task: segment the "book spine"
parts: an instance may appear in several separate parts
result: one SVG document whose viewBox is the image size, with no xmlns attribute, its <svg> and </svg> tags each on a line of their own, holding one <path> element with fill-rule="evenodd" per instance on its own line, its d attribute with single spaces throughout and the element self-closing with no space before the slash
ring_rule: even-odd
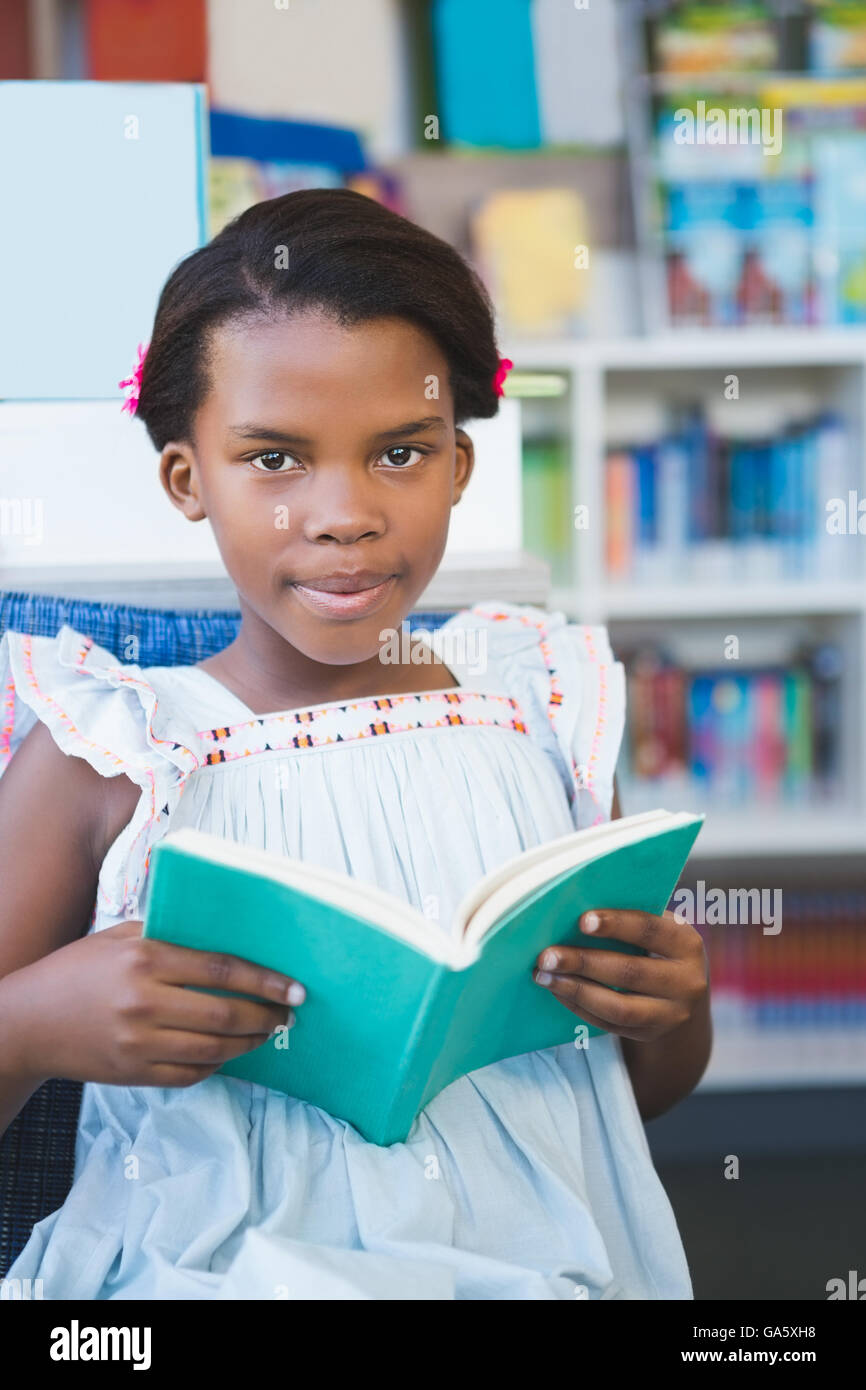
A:
<svg viewBox="0 0 866 1390">
<path fill-rule="evenodd" d="M 508 1025 L 496 1003 L 506 994 L 512 976 L 507 956 L 498 961 L 485 954 L 464 970 L 448 972 L 448 979 L 441 982 L 437 999 L 431 1002 L 431 1010 L 438 1011 L 437 1025 L 431 1027 L 418 1070 L 424 1074 L 425 1084 L 418 1110 L 422 1109 L 445 1088 L 458 1078 L 489 1063 L 491 1052 L 499 1049 L 492 1045 L 486 1029 L 482 1029 L 479 1041 L 478 1019 L 496 1020 L 503 1033 Z"/>
<path fill-rule="evenodd" d="M 609 576 L 613 581 L 630 577 L 633 560 L 634 475 L 634 462 L 632 456 L 626 452 L 617 452 L 608 457 L 606 471 L 607 549 L 607 567 Z"/>
<path fill-rule="evenodd" d="M 459 994 L 463 973 L 440 963 L 435 970 L 418 1008 L 414 1025 L 402 1055 L 393 1100 L 382 1128 L 373 1141 L 381 1145 L 407 1141 L 419 1112 L 441 1087 L 430 1085 L 436 1071 L 436 1066 L 452 1024 L 455 999 Z"/>
</svg>

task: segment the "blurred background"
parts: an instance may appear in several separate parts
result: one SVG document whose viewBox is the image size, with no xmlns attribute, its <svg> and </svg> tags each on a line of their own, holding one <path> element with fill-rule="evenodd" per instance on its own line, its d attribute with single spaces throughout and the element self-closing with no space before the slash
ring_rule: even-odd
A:
<svg viewBox="0 0 866 1390">
<path fill-rule="evenodd" d="M 476 265 L 496 303 L 500 350 L 514 362 L 500 419 L 471 425 L 479 470 L 427 607 L 446 609 L 488 597 L 556 606 L 582 621 L 606 623 L 629 676 L 629 727 L 618 775 L 625 814 L 659 805 L 709 813 L 687 876 L 712 965 L 715 1032 L 713 1060 L 697 1092 L 646 1130 L 683 1234 L 698 1299 L 825 1299 L 827 1281 L 866 1267 L 866 604 L 866 3 L 677 4 L 539 0 L 0 0 L 0 590 L 174 606 L 230 606 L 232 593 L 209 532 L 185 526 L 155 485 L 154 451 L 118 408 L 138 343 L 147 340 L 160 287 L 174 264 L 253 202 L 301 187 L 352 186 L 446 238 Z M 766 890 L 740 922 L 729 890 Z M 782 902 L 781 929 L 768 930 L 767 904 Z"/>
</svg>

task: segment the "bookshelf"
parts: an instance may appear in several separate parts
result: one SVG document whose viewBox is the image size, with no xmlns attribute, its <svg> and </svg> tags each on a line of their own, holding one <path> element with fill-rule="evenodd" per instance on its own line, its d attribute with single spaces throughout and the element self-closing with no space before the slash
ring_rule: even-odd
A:
<svg viewBox="0 0 866 1390">
<path fill-rule="evenodd" d="M 839 161 L 848 135 L 862 135 L 865 95 L 861 13 L 851 6 L 846 24 L 845 6 L 824 6 L 814 0 L 766 0 L 749 15 L 747 6 L 683 6 L 676 0 L 619 0 L 618 45 L 624 76 L 629 174 L 637 240 L 642 321 L 646 332 L 657 332 L 672 324 L 737 322 L 759 335 L 762 323 L 863 324 L 866 317 L 856 293 L 854 270 L 862 267 L 863 145 L 858 139 Z M 775 125 L 762 127 L 763 152 L 751 135 L 706 138 L 705 128 L 693 139 L 676 128 L 688 108 L 703 120 L 710 108 L 748 113 L 757 106 Z M 699 247 L 716 229 L 715 268 L 726 262 L 720 276 L 704 278 Z M 693 23 L 701 7 L 716 18 L 708 27 Z"/>
<path fill-rule="evenodd" d="M 831 634 L 844 654 L 840 737 L 844 756 L 839 795 L 824 803 L 715 810 L 711 807 L 688 872 L 713 883 L 732 875 L 741 883 L 785 883 L 808 862 L 818 866 L 812 876 L 833 886 L 839 870 L 860 882 L 859 862 L 866 851 L 866 706 L 861 697 L 866 681 L 866 584 L 858 577 L 797 582 L 721 582 L 717 580 L 646 584 L 607 580 L 605 573 L 605 465 L 618 401 L 633 392 L 668 398 L 718 393 L 727 373 L 739 375 L 742 400 L 751 389 L 758 396 L 781 379 L 813 391 L 823 403 L 843 413 L 851 431 L 858 492 L 866 497 L 866 330 L 670 331 L 646 339 L 505 342 L 516 371 L 563 373 L 570 385 L 558 407 L 557 424 L 567 431 L 572 499 L 589 507 L 588 529 L 571 533 L 570 582 L 553 588 L 549 603 L 579 621 L 607 624 L 615 653 L 640 639 L 659 635 L 700 653 L 722 633 L 737 631 L 753 653 L 792 634 Z M 712 1060 L 697 1090 L 710 1093 L 866 1083 L 866 1031 L 862 1027 L 758 1028 L 719 1019 Z M 621 796 L 626 813 L 646 808 L 630 802 L 626 785 Z M 857 538 L 861 577 L 863 538 Z"/>
<path fill-rule="evenodd" d="M 790 379 L 816 382 L 819 397 L 843 412 L 851 427 L 857 459 L 857 489 L 866 497 L 866 331 L 788 330 L 755 334 L 727 330 L 689 335 L 673 333 L 640 340 L 508 342 L 507 349 L 518 371 L 560 372 L 569 378 L 567 418 L 573 500 L 588 507 L 588 528 L 571 533 L 571 583 L 554 587 L 549 604 L 577 620 L 609 625 L 615 649 L 662 630 L 679 632 L 686 643 L 737 629 L 746 647 L 749 633 L 768 642 L 773 630 L 822 631 L 836 639 L 845 655 L 844 746 L 856 753 L 847 759 L 842 794 L 836 804 L 716 816 L 700 836 L 698 855 L 711 859 L 741 856 L 861 853 L 866 851 L 866 714 L 855 693 L 863 687 L 866 644 L 866 585 L 858 579 L 742 583 L 695 579 L 658 585 L 607 580 L 605 576 L 605 461 L 610 441 L 610 409 L 623 385 L 665 397 L 687 391 L 720 394 L 725 375 L 737 373 L 744 398 L 754 382 L 757 393 L 776 371 Z"/>
</svg>

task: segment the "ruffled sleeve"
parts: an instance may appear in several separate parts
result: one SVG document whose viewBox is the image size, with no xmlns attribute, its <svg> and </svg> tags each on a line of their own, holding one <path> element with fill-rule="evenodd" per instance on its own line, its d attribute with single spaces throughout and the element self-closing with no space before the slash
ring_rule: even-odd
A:
<svg viewBox="0 0 866 1390">
<path fill-rule="evenodd" d="M 552 757 L 563 780 L 576 826 L 582 828 L 610 818 L 614 775 L 625 723 L 625 677 L 622 665 L 614 659 L 605 627 L 571 623 L 562 612 L 548 612 L 536 607 L 501 603 L 477 605 L 453 616 L 432 637 L 436 651 L 463 684 L 473 685 L 473 673 L 483 666 L 487 687 L 515 697 L 521 706 L 530 733 Z M 472 651 L 474 666 L 468 666 L 461 653 Z"/>
<path fill-rule="evenodd" d="M 7 631 L 0 641 L 0 693 L 2 697 L 2 724 L 0 728 L 0 775 L 5 769 L 21 741 L 38 720 L 45 724 L 63 753 L 85 759 L 105 778 L 123 773 L 141 789 L 141 795 L 132 818 L 107 853 L 100 873 L 97 904 L 103 913 L 121 920 L 136 916 L 152 845 L 164 832 L 189 775 L 200 763 L 197 732 L 181 712 L 161 710 L 156 693 L 137 664 L 120 664 L 112 654 L 66 624 L 53 639 Z"/>
</svg>

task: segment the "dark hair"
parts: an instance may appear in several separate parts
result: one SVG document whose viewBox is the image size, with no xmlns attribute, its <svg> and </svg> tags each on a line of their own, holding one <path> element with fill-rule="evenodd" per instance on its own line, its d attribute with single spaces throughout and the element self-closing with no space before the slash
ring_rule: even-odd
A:
<svg viewBox="0 0 866 1390">
<path fill-rule="evenodd" d="M 361 193 L 342 188 L 302 190 L 255 204 L 233 220 L 205 246 L 188 255 L 172 271 L 161 292 L 143 370 L 137 411 L 158 451 L 171 439 L 191 441 L 194 416 L 209 390 L 208 351 L 211 331 L 229 320 L 320 308 L 345 326 L 388 315 L 407 319 L 432 335 L 448 361 L 456 424 L 497 414 L 499 398 L 492 383 L 499 363 L 491 301 L 479 276 L 448 243 Z"/>
</svg>

